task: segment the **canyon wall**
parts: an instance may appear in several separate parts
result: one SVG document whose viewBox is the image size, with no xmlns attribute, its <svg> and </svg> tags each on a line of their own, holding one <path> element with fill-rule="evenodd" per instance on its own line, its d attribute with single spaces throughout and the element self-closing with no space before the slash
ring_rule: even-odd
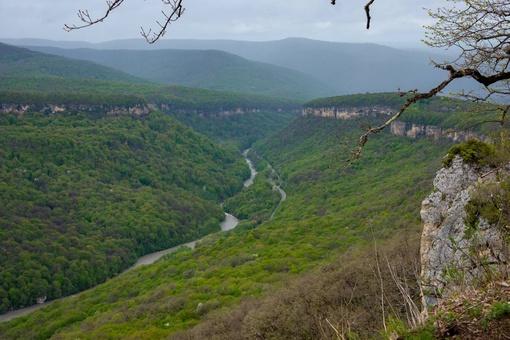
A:
<svg viewBox="0 0 510 340">
<path fill-rule="evenodd" d="M 166 112 L 174 111 L 202 115 L 227 116 L 261 112 L 265 109 L 253 108 L 243 108 L 239 107 L 234 109 L 228 109 L 218 108 L 207 111 L 203 110 L 183 109 L 176 109 L 167 104 L 139 104 L 130 106 L 124 105 L 105 105 L 83 104 L 12 104 L 0 103 L 0 112 L 15 113 L 13 114 L 21 115 L 27 112 L 39 112 L 49 114 L 55 114 L 65 112 L 88 112 L 101 113 L 109 115 L 144 115 L 149 113 L 150 109 L 160 110 Z M 275 109 L 271 111 L 279 112 L 284 111 L 281 109 Z"/>
<path fill-rule="evenodd" d="M 455 142 L 464 142 L 472 138 L 486 141 L 487 137 L 481 134 L 469 131 L 446 129 L 436 126 L 402 122 L 403 121 L 396 121 L 390 124 L 390 132 L 395 135 L 411 138 L 428 138 L 432 139 L 445 138 Z M 396 113 L 395 109 L 375 106 L 374 107 L 338 108 L 334 107 L 328 108 L 317 108 L 305 107 L 302 111 L 303 116 L 311 115 L 328 118 L 345 119 L 349 119 L 361 117 L 390 116 Z"/>
<path fill-rule="evenodd" d="M 481 214 L 472 212 L 470 217 L 465 207 L 475 197 L 485 205 L 490 205 L 501 210 L 496 197 L 502 194 L 500 181 L 507 180 L 510 173 L 510 166 L 497 169 L 468 164 L 459 156 L 454 157 L 451 166 L 440 169 L 433 182 L 434 190 L 422 203 L 421 214 L 423 229 L 421 241 L 421 271 L 424 305 L 435 305 L 441 297 L 445 297 L 460 289 L 465 289 L 485 280 L 498 277 L 498 273 L 507 271 L 508 251 L 507 236 L 505 231 L 508 227 L 501 218 L 496 222 L 491 222 Z"/>
<path fill-rule="evenodd" d="M 39 112 L 49 114 L 56 114 L 64 112 L 97 112 L 110 115 L 143 115 L 149 113 L 149 106 L 145 105 L 124 106 L 108 105 L 78 104 L 10 104 L 0 103 L 0 112 L 15 113 L 13 114 L 21 115 L 27 112 Z"/>
</svg>

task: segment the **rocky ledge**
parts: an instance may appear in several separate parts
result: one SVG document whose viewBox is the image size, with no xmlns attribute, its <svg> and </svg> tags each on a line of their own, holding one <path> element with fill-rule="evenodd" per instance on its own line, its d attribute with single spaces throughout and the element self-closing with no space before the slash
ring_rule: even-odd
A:
<svg viewBox="0 0 510 340">
<path fill-rule="evenodd" d="M 118 105 L 104 105 L 82 104 L 4 104 L 0 104 L 0 111 L 20 115 L 30 111 L 35 112 L 40 112 L 50 114 L 55 114 L 65 112 L 98 112 L 110 115 L 144 115 L 149 113 L 149 107 L 145 105 L 122 106 Z"/>
<path fill-rule="evenodd" d="M 466 164 L 460 156 L 455 156 L 450 167 L 442 168 L 434 179 L 434 192 L 422 202 L 421 216 L 423 223 L 423 232 L 421 240 L 421 272 L 424 292 L 423 301 L 426 306 L 437 304 L 439 299 L 448 295 L 457 290 L 467 288 L 496 273 L 504 271 L 507 265 L 508 253 L 508 245 L 503 232 L 507 227 L 500 222 L 493 224 L 489 223 L 487 219 L 480 215 L 476 215 L 475 228 L 468 221 L 468 216 L 465 205 L 483 190 L 489 203 L 500 188 L 500 176 L 507 176 L 510 172 L 509 167 L 496 171 L 492 168 Z"/>
<path fill-rule="evenodd" d="M 395 135 L 411 138 L 413 139 L 422 138 L 436 139 L 443 138 L 456 142 L 464 142 L 469 139 L 474 138 L 485 141 L 488 137 L 471 131 L 454 131 L 450 129 L 446 129 L 436 126 L 402 122 L 403 121 L 396 121 L 391 123 L 390 128 L 390 132 Z M 396 110 L 386 107 L 373 106 L 375 107 L 334 107 L 322 108 L 304 107 L 302 111 L 302 116 L 317 116 L 326 118 L 349 119 L 361 117 L 390 116 L 396 113 Z"/>
</svg>

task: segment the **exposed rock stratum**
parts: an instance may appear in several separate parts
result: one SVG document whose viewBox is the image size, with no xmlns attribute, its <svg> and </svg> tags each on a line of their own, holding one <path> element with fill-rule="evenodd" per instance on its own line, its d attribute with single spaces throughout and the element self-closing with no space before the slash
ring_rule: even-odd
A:
<svg viewBox="0 0 510 340">
<path fill-rule="evenodd" d="M 508 246 L 505 240 L 504 230 L 506 226 L 499 223 L 491 224 L 482 216 L 477 216 L 476 229 L 467 223 L 466 205 L 481 188 L 492 187 L 495 193 L 500 186 L 500 177 L 510 174 L 509 167 L 495 171 L 491 168 L 468 164 L 458 155 L 453 160 L 451 166 L 443 168 L 438 172 L 434 180 L 434 190 L 422 203 L 421 216 L 423 223 L 423 232 L 421 240 L 421 274 L 423 282 L 425 305 L 435 305 L 441 297 L 445 297 L 456 290 L 469 287 L 484 279 L 489 275 L 495 275 L 499 272 L 505 270 L 508 257 Z"/>
</svg>

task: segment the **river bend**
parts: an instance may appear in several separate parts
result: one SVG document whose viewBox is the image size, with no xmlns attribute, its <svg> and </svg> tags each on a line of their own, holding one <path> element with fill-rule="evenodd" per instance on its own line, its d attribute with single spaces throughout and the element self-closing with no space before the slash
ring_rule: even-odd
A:
<svg viewBox="0 0 510 340">
<path fill-rule="evenodd" d="M 195 244 L 201 240 L 200 239 L 166 249 L 145 255 L 139 258 L 135 264 L 128 268 L 118 275 L 121 275 L 126 272 L 143 265 L 147 265 L 153 263 L 163 256 L 172 252 L 184 246 L 194 248 Z M 74 296 L 74 295 L 69 296 L 39 304 L 34 305 L 5 313 L 0 315 L 0 322 L 5 322 L 15 318 L 23 316 L 31 312 L 49 305 L 56 301 L 60 301 L 68 298 Z M 225 220 L 220 223 L 221 227 L 221 231 L 226 231 L 235 228 L 239 222 L 237 218 L 231 214 L 225 213 Z M 251 170 L 251 177 L 244 182 L 244 186 L 247 187 L 251 185 L 257 172 L 254 167 L 252 162 L 247 157 L 248 149 L 243 152 L 245 159 Z M 93 287 L 89 289 L 96 288 Z M 80 292 L 75 294 L 80 294 Z"/>
</svg>

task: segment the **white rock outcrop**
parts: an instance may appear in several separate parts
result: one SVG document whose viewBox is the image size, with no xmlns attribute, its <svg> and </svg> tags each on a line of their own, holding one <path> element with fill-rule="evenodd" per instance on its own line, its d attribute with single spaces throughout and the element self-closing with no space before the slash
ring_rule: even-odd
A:
<svg viewBox="0 0 510 340">
<path fill-rule="evenodd" d="M 66 111 L 75 112 L 101 112 L 110 115 L 145 115 L 149 113 L 149 105 L 140 104 L 129 106 L 125 106 L 117 105 L 119 106 L 92 104 L 10 104 L 0 103 L 0 111 L 20 115 L 30 111 L 37 112 L 41 112 L 49 114 L 58 114 Z"/>
<path fill-rule="evenodd" d="M 421 216 L 423 223 L 423 231 L 421 241 L 421 273 L 424 291 L 424 305 L 435 305 L 438 299 L 460 288 L 469 286 L 487 274 L 487 270 L 501 270 L 506 264 L 508 247 L 501 231 L 501 227 L 489 224 L 483 217 L 479 217 L 477 230 L 468 230 L 466 220 L 467 214 L 465 208 L 471 196 L 480 185 L 499 185 L 496 177 L 497 173 L 486 167 L 479 167 L 466 164 L 461 157 L 457 156 L 452 160 L 452 166 L 439 170 L 434 180 L 434 191 L 422 203 Z"/>
<path fill-rule="evenodd" d="M 444 138 L 456 142 L 464 142 L 471 138 L 475 138 L 481 140 L 487 140 L 487 136 L 471 131 L 454 131 L 436 126 L 402 122 L 403 121 L 393 121 L 390 126 L 390 132 L 395 135 L 406 137 L 414 139 L 421 138 L 437 139 Z M 350 107 L 346 108 L 338 107 L 320 107 L 316 108 L 308 107 L 304 107 L 302 111 L 302 116 L 317 116 L 326 118 L 347 119 L 362 117 L 389 116 L 397 112 L 389 107 L 376 107 Z"/>
</svg>

